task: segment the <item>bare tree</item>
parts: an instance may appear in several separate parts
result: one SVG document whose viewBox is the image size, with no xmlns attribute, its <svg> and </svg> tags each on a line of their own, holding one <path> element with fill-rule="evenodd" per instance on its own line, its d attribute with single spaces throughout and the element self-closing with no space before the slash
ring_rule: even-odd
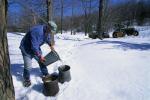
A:
<svg viewBox="0 0 150 100">
<path fill-rule="evenodd" d="M 51 20 L 52 20 L 52 10 L 53 6 L 52 8 L 53 4 L 52 6 L 52 0 L 47 0 L 47 22 Z M 54 42 L 54 34 L 50 34 L 51 36 L 51 43 L 53 46 Z"/>
<path fill-rule="evenodd" d="M 14 88 L 13 86 L 12 79 L 10 71 L 10 63 L 8 49 L 7 37 L 6 32 L 6 18 L 7 14 L 6 16 L 7 10 L 7 0 L 0 0 L 0 13 L 1 11 L 0 16 L 0 96 L 1 100 L 15 100 Z"/>
<path fill-rule="evenodd" d="M 140 0 L 137 5 L 137 19 L 136 17 L 138 25 L 142 25 L 145 17 L 146 15 L 145 11 L 144 2 L 143 0 Z"/>
<path fill-rule="evenodd" d="M 99 0 L 99 16 L 97 28 L 97 31 L 101 36 L 102 37 L 101 33 L 102 35 L 102 18 L 103 14 L 104 10 L 103 12 L 104 8 L 104 0 Z"/>
<path fill-rule="evenodd" d="M 71 15 L 72 13 L 71 17 L 72 15 L 71 20 L 71 36 L 73 33 L 73 22 L 74 10 L 74 0 L 72 0 L 72 3 L 71 7 L 72 5 L 71 10 Z"/>
<path fill-rule="evenodd" d="M 50 20 L 52 20 L 52 0 L 47 0 L 47 18 L 48 22 Z"/>
<path fill-rule="evenodd" d="M 88 1 L 86 0 L 81 0 L 84 13 L 84 25 L 85 37 L 87 35 L 88 29 L 88 24 L 87 26 L 88 22 L 87 24 L 88 18 Z"/>
<path fill-rule="evenodd" d="M 64 0 L 61 0 L 61 33 L 62 35 L 63 25 L 63 15 L 64 11 L 63 13 L 64 7 Z"/>
<path fill-rule="evenodd" d="M 95 8 L 97 8 L 95 4 L 96 1 L 97 3 L 97 0 L 79 0 L 81 1 L 84 14 L 83 13 L 84 17 L 84 27 L 85 35 L 88 35 L 86 34 L 92 31 L 92 25 L 93 21 L 92 23 L 93 18 L 92 13 Z"/>
<path fill-rule="evenodd" d="M 8 23 L 9 31 L 20 31 L 21 29 L 21 32 L 25 32 L 31 27 L 36 24 L 41 23 L 47 23 L 47 4 L 46 0 L 10 0 L 9 2 L 9 6 L 10 8 L 13 7 L 13 4 L 19 6 L 19 12 L 17 11 L 15 15 L 14 12 L 16 10 L 13 10 L 9 9 L 8 12 Z M 18 19 L 17 20 L 17 21 L 14 20 Z M 13 23 L 15 24 L 12 24 Z"/>
</svg>

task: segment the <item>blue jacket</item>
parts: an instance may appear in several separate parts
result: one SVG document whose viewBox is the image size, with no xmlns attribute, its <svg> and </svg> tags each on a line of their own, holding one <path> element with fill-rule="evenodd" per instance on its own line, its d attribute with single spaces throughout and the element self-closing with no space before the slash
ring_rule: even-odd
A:
<svg viewBox="0 0 150 100">
<path fill-rule="evenodd" d="M 44 25 L 38 25 L 33 27 L 27 32 L 27 33 L 22 40 L 20 44 L 20 48 L 23 54 L 26 55 L 31 55 L 40 54 L 42 53 L 40 47 L 42 45 L 45 43 L 48 43 L 50 46 L 50 35 L 49 33 L 46 37 L 45 30 L 46 32 L 46 26 Z"/>
</svg>

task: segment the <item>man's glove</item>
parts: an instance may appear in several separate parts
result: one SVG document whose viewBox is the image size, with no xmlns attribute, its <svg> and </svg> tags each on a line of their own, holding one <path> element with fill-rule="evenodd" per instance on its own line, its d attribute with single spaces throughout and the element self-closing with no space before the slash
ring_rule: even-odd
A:
<svg viewBox="0 0 150 100">
<path fill-rule="evenodd" d="M 43 63 L 47 60 L 42 56 L 40 56 L 40 62 Z"/>
<path fill-rule="evenodd" d="M 39 60 L 39 62 L 43 63 L 47 60 L 39 53 L 36 53 L 37 56 Z"/>
</svg>

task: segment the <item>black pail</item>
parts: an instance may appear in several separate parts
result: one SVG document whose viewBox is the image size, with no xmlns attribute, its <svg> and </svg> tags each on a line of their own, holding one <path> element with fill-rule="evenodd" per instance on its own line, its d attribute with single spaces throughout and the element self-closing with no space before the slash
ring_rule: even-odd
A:
<svg viewBox="0 0 150 100">
<path fill-rule="evenodd" d="M 70 70 L 70 66 L 66 65 L 63 65 L 58 68 L 59 74 L 59 78 L 58 78 L 60 83 L 69 82 L 71 79 Z"/>
</svg>

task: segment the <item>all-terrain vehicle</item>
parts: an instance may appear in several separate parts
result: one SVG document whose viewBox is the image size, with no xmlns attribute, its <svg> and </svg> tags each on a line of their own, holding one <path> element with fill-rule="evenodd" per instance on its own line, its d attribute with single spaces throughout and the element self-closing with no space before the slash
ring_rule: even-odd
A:
<svg viewBox="0 0 150 100">
<path fill-rule="evenodd" d="M 113 33 L 113 35 L 112 33 L 113 38 L 124 37 L 126 35 L 131 36 L 129 35 L 138 36 L 139 34 L 139 32 L 134 28 L 130 28 L 128 27 L 124 28 L 124 26 L 119 26 Z"/>
</svg>

